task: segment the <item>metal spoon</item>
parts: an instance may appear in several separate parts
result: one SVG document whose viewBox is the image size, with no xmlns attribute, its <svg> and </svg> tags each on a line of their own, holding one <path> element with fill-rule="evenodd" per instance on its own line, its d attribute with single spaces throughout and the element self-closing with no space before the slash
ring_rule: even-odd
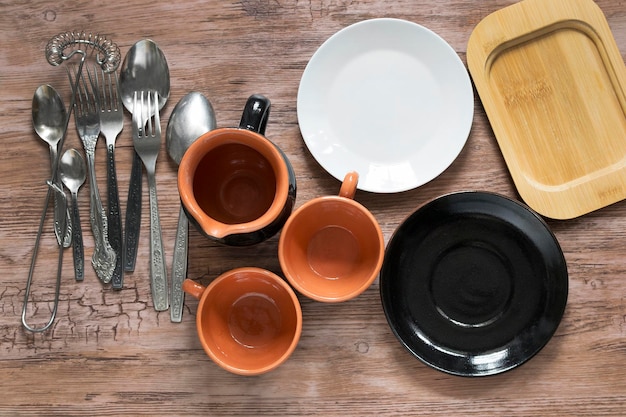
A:
<svg viewBox="0 0 626 417">
<path fill-rule="evenodd" d="M 72 216 L 72 233 L 75 279 L 81 282 L 84 278 L 84 256 L 82 235 L 77 198 L 77 194 L 79 189 L 85 181 L 86 177 L 86 164 L 84 158 L 77 150 L 72 148 L 67 150 L 63 155 L 59 163 L 60 176 L 63 183 L 71 194 Z"/>
<path fill-rule="evenodd" d="M 51 180 L 53 184 L 60 185 L 57 171 L 58 161 L 58 145 L 65 132 L 67 116 L 66 109 L 60 96 L 54 88 L 48 85 L 42 85 L 37 88 L 34 94 L 32 102 L 32 119 L 34 129 L 40 138 L 48 143 L 50 151 L 51 167 Z M 63 208 L 63 205 L 58 203 L 59 195 L 55 192 L 54 207 L 54 229 L 58 242 L 63 244 L 63 247 L 69 247 L 71 240 L 71 223 L 69 212 Z M 61 230 L 61 217 L 66 216 L 65 226 L 65 230 Z"/>
<path fill-rule="evenodd" d="M 135 91 L 157 91 L 159 98 L 159 109 L 165 105 L 170 93 L 170 80 L 168 64 L 163 53 L 153 41 L 146 39 L 137 42 L 131 47 L 123 61 L 120 74 L 120 86 L 122 99 L 125 107 L 132 115 L 133 111 L 133 98 Z M 124 253 L 124 271 L 134 271 L 141 219 L 142 172 L 142 162 L 135 151 L 132 165 L 126 211 Z M 147 121 L 148 115 L 142 115 L 142 120 Z"/>
<path fill-rule="evenodd" d="M 159 95 L 159 108 L 162 108 L 166 103 L 170 93 L 170 81 L 169 68 L 164 54 L 160 48 L 151 39 L 145 39 L 137 42 L 131 47 L 126 56 L 122 65 L 120 76 L 120 84 L 123 102 L 125 107 L 129 112 L 133 113 L 133 95 L 135 91 L 156 91 Z M 147 120 L 146 116 L 143 120 Z"/>
<path fill-rule="evenodd" d="M 216 122 L 213 107 L 207 98 L 199 92 L 190 92 L 177 103 L 170 116 L 166 132 L 166 145 L 168 153 L 175 163 L 179 164 L 185 152 L 199 136 L 215 128 Z M 182 283 L 186 276 L 187 271 L 188 227 L 188 220 L 181 205 L 179 215 L 174 251 L 172 270 L 171 303 L 171 322 L 182 322 L 182 310 L 184 299 L 184 293 L 182 289 Z"/>
</svg>

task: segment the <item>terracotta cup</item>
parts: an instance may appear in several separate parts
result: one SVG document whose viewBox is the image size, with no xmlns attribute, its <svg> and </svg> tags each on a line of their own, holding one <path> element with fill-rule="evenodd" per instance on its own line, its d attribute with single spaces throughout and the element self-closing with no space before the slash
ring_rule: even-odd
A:
<svg viewBox="0 0 626 417">
<path fill-rule="evenodd" d="M 272 236 L 279 231 L 292 211 L 296 196 L 296 178 L 291 165 L 284 153 L 264 136 L 269 115 L 270 103 L 266 96 L 254 95 L 247 100 L 239 126 L 234 128 L 220 128 L 209 131 L 196 140 L 184 154 L 178 169 L 178 187 L 182 205 L 191 223 L 205 236 L 225 244 L 238 246 L 258 243 Z"/>
<path fill-rule="evenodd" d="M 285 276 L 296 290 L 313 299 L 324 302 L 341 302 L 355 297 L 367 289 L 376 278 L 381 268 L 384 255 L 384 239 L 379 225 L 374 217 L 364 206 L 353 200 L 358 180 L 358 173 L 352 172 L 347 174 L 343 182 L 338 196 L 322 196 L 309 201 L 294 211 L 282 230 L 279 242 L 279 260 Z"/>
<path fill-rule="evenodd" d="M 205 351 L 210 358 L 223 369 L 239 375 L 258 375 L 274 369 L 283 363 L 295 349 L 300 337 L 302 328 L 302 313 L 298 298 L 287 282 L 272 272 L 260 268 L 249 267 L 236 269 L 223 273 L 206 287 L 188 279 L 183 282 L 183 290 L 199 300 L 196 321 L 198 336 Z"/>
</svg>

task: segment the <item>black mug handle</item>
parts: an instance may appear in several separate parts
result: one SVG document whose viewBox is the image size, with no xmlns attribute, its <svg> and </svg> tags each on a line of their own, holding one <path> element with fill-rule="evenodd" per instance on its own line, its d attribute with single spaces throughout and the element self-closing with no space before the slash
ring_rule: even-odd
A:
<svg viewBox="0 0 626 417">
<path fill-rule="evenodd" d="M 258 94 L 254 94 L 247 99 L 239 126 L 239 128 L 250 130 L 258 133 L 264 136 L 266 128 L 271 106 L 270 100 L 265 96 Z"/>
</svg>

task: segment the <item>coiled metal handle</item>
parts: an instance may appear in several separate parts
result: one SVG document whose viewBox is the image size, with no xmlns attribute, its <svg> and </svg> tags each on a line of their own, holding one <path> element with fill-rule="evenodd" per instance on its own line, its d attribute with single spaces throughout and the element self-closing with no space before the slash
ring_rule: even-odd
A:
<svg viewBox="0 0 626 417">
<path fill-rule="evenodd" d="M 51 39 L 46 46 L 45 53 L 47 61 L 53 66 L 57 66 L 73 56 L 73 54 L 79 50 L 86 54 L 97 50 L 96 60 L 103 70 L 108 73 L 115 71 L 118 67 L 121 61 L 121 53 L 119 47 L 113 42 L 109 40 L 104 36 L 80 31 L 72 31 L 59 34 Z"/>
</svg>

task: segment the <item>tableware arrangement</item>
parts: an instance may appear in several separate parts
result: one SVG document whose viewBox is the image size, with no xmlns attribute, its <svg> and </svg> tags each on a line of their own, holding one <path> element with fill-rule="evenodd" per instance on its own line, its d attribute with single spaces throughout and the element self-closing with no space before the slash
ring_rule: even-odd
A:
<svg viewBox="0 0 626 417">
<path fill-rule="evenodd" d="M 184 281 L 183 287 L 186 292 L 199 300 L 196 321 L 197 332 L 203 348 L 209 357 L 219 366 L 233 373 L 243 375 L 258 375 L 271 371 L 286 361 L 295 349 L 301 336 L 302 326 L 302 313 L 300 304 L 296 295 L 289 285 L 280 277 L 269 271 L 252 267 L 244 267 L 225 272 L 205 287 L 189 279 Z"/>
<path fill-rule="evenodd" d="M 401 192 L 421 186 L 438 176 L 455 160 L 467 140 L 473 120 L 474 106 L 473 89 L 466 68 L 453 48 L 437 34 L 418 24 L 398 19 L 382 18 L 362 21 L 342 29 L 324 42 L 311 58 L 302 75 L 297 96 L 297 117 L 302 136 L 310 152 L 323 168 L 340 181 L 348 170 L 354 170 L 360 174 L 359 189 L 379 193 Z"/>
<path fill-rule="evenodd" d="M 413 355 L 431 367 L 452 374 L 464 376 L 481 376 L 497 374 L 521 365 L 542 349 L 556 330 L 563 315 L 568 296 L 568 274 L 565 260 L 558 241 L 543 219 L 528 207 L 501 195 L 483 192 L 460 192 L 442 196 L 420 207 L 397 228 L 388 245 L 380 277 L 380 292 L 384 311 L 390 326 L 398 339 Z"/>
<path fill-rule="evenodd" d="M 239 375 L 258 375 L 275 369 L 291 356 L 301 336 L 303 315 L 296 292 L 321 303 L 345 302 L 365 292 L 379 276 L 381 303 L 390 329 L 410 353 L 430 367 L 449 374 L 473 377 L 499 374 L 526 363 L 548 343 L 561 321 L 568 298 L 568 269 L 558 241 L 540 214 L 562 218 L 589 211 L 591 206 L 580 203 L 592 193 L 608 195 L 588 204 L 604 203 L 621 195 L 622 188 L 604 178 L 619 178 L 622 167 L 607 154 L 573 170 L 590 141 L 592 131 L 601 137 L 591 147 L 591 155 L 603 146 L 618 150 L 623 146 L 609 141 L 611 134 L 626 132 L 623 112 L 618 111 L 625 81 L 612 38 L 588 0 L 568 0 L 571 8 L 525 0 L 488 17 L 475 28 L 468 46 L 468 63 L 514 181 L 529 206 L 495 193 L 470 191 L 447 194 L 422 205 L 397 227 L 386 248 L 380 225 L 373 214 L 356 200 L 357 190 L 382 194 L 403 192 L 424 185 L 444 172 L 463 150 L 472 126 L 474 99 L 469 74 L 458 55 L 443 38 L 421 25 L 398 19 L 371 19 L 354 24 L 335 33 L 313 54 L 302 75 L 297 96 L 297 118 L 304 143 L 322 168 L 341 182 L 339 194 L 317 197 L 296 208 L 296 175 L 287 155 L 265 135 L 271 104 L 267 97 L 257 94 L 248 97 L 238 126 L 217 128 L 212 104 L 198 91 L 183 96 L 170 115 L 165 140 L 169 157 L 178 165 L 177 186 L 181 201 L 172 267 L 171 287 L 168 283 L 156 192 L 155 163 L 161 147 L 160 111 L 170 95 L 169 67 L 163 53 L 151 39 L 136 42 L 125 57 L 119 79 L 114 82 L 114 48 L 100 40 L 93 42 L 100 56 L 94 76 L 98 100 L 90 97 L 79 68 L 70 78 L 76 122 L 85 144 L 88 166 L 93 170 L 93 141 L 102 129 L 107 140 L 109 184 L 115 179 L 113 145 L 123 126 L 122 109 L 103 115 L 97 106 L 110 109 L 119 98 L 132 116 L 134 159 L 129 189 L 122 257 L 124 271 L 134 270 L 140 224 L 142 163 L 148 176 L 150 209 L 150 277 L 155 311 L 170 310 L 171 322 L 181 322 L 184 292 L 197 299 L 196 332 L 206 354 L 221 368 Z M 277 258 L 284 277 L 253 266 L 226 271 L 206 287 L 186 278 L 188 221 L 206 238 L 225 245 L 250 247 L 278 234 Z M 60 64 L 78 40 L 65 37 L 47 52 L 48 62 Z M 589 102 L 581 103 L 591 93 L 589 85 L 572 85 L 591 70 L 605 89 Z M 74 210 L 81 174 L 66 172 Z M 28 280 L 22 322 L 29 331 L 44 331 L 50 324 L 38 330 L 28 326 L 24 319 L 36 249 Z M 592 107 L 608 108 L 601 119 L 590 120 Z M 97 222 L 93 238 L 106 234 L 106 223 Z M 119 213 L 119 201 L 110 195 L 112 219 Z M 591 60 L 591 68 L 570 73 L 584 59 Z M 67 169 L 81 162 L 68 151 Z M 561 143 L 578 128 L 577 142 Z M 60 247 L 56 292 L 58 297 L 62 251 Z M 53 168 L 46 203 L 55 189 Z M 555 116 L 553 132 L 543 118 Z M 97 192 L 94 174 L 90 174 L 90 189 Z M 94 213 L 104 212 L 93 197 Z M 584 130 L 574 116 L 590 124 Z M 94 256 L 105 247 L 97 242 Z M 54 122 L 63 123 L 60 109 Z M 529 17 L 514 22 L 514 14 Z M 121 273 L 115 289 L 123 287 Z"/>
<path fill-rule="evenodd" d="M 563 2 L 546 2 L 539 0 L 526 0 L 497 11 L 483 19 L 472 32 L 467 47 L 468 66 L 510 173 L 523 201 L 545 217 L 560 219 L 575 218 L 626 198 L 626 166 L 623 162 L 626 155 L 626 115 L 624 111 L 626 92 L 626 67 L 604 15 L 592 0 L 571 0 Z"/>
<path fill-rule="evenodd" d="M 280 230 L 291 213 L 296 197 L 296 177 L 290 162 L 284 153 L 264 136 L 270 109 L 270 100 L 260 95 L 253 95 L 247 100 L 239 126 L 235 128 L 220 128 L 209 131 L 196 140 L 183 155 L 178 171 L 178 188 L 182 204 L 189 220 L 204 236 L 226 245 L 245 246 L 261 242 L 273 236 Z"/>
<path fill-rule="evenodd" d="M 71 206 L 72 240 L 75 280 L 80 281 L 84 280 L 84 251 L 82 233 L 77 195 L 79 188 L 84 184 L 87 174 L 87 168 L 83 157 L 76 149 L 72 148 L 65 151 L 61 159 L 59 167 L 61 179 L 66 188 L 70 191 L 71 199 Z"/>
<path fill-rule="evenodd" d="M 363 206 L 354 200 L 359 176 L 356 172 L 349 172 L 345 177 L 338 196 L 322 196 L 309 201 L 298 208 L 286 222 L 280 236 L 278 254 L 282 270 L 290 284 L 299 292 L 315 300 L 325 302 L 340 302 L 354 298 L 367 289 L 377 277 L 383 261 L 385 247 L 382 232 L 376 218 Z"/>
<path fill-rule="evenodd" d="M 147 94 L 155 91 L 158 96 L 158 109 L 160 110 L 166 103 L 170 93 L 170 82 L 169 69 L 165 55 L 155 42 L 149 39 L 144 39 L 135 43 L 129 50 L 123 61 L 119 76 L 121 95 L 124 106 L 129 113 L 134 114 L 134 98 L 135 92 L 143 92 Z M 126 209 L 124 244 L 124 271 L 133 271 L 135 266 L 141 220 L 142 172 L 142 162 L 139 156 L 135 151 L 131 172 Z M 141 115 L 140 120 L 145 124 L 150 116 L 148 113 Z"/>
<path fill-rule="evenodd" d="M 82 32 L 65 32 L 53 37 L 46 46 L 45 51 L 46 59 L 52 66 L 57 66 L 77 56 L 79 60 L 77 74 L 81 73 L 87 56 L 97 51 L 98 63 L 104 71 L 114 71 L 117 67 L 121 58 L 118 46 L 103 36 Z M 61 212 L 66 211 L 66 196 L 62 188 L 54 182 L 58 168 L 58 157 L 53 165 L 50 181 L 46 182 L 48 186 L 32 253 L 30 266 L 26 283 L 21 318 L 23 327 L 28 331 L 38 333 L 48 330 L 54 321 L 58 308 L 63 259 L 64 245 L 59 245 L 54 298 L 50 310 L 50 315 L 47 322 L 39 327 L 28 323 L 27 313 L 29 308 L 31 293 L 31 287 L 34 275 L 38 253 L 50 199 L 54 192 L 58 203 L 63 205 Z M 57 145 L 57 149 L 63 149 L 71 113 L 75 106 L 76 92 L 79 87 L 80 77 L 77 77 L 72 86 L 72 93 L 69 108 L 69 112 L 65 118 L 61 137 Z M 60 230 L 65 230 L 67 216 L 59 216 L 61 224 Z M 67 71 L 71 78 L 71 73 Z"/>
<path fill-rule="evenodd" d="M 92 87 L 100 108 L 100 130 L 106 141 L 107 155 L 107 197 L 108 205 L 107 214 L 109 243 L 116 255 L 116 262 L 111 279 L 111 288 L 116 289 L 123 289 L 123 276 L 122 227 L 115 161 L 115 141 L 123 129 L 124 119 L 123 109 L 117 72 L 108 73 L 96 66 L 93 72 Z"/>
<path fill-rule="evenodd" d="M 216 127 L 216 120 L 213 108 L 209 100 L 200 92 L 190 92 L 179 101 L 171 112 L 166 131 L 166 148 L 171 159 L 178 165 L 187 149 L 202 135 Z M 188 221 L 181 203 L 179 213 L 172 265 L 170 294 L 171 298 L 170 311 L 171 322 L 181 322 L 184 299 L 184 293 L 182 289 L 182 284 L 187 274 L 188 240 Z"/>
<path fill-rule="evenodd" d="M 115 71 L 120 59 L 119 50 L 115 44 L 102 37 L 81 32 L 67 32 L 54 37 L 46 47 L 46 56 L 50 64 L 59 65 L 77 55 L 81 61 L 66 70 L 72 89 L 70 112 L 74 110 L 77 132 L 83 144 L 89 172 L 90 194 L 90 218 L 95 245 L 92 260 L 96 274 L 103 283 L 111 283 L 111 289 L 123 289 L 122 248 L 122 236 L 114 154 L 115 141 L 123 129 L 123 99 L 132 95 L 133 103 L 128 106 L 133 117 L 133 144 L 140 161 L 146 166 L 150 196 L 151 249 L 150 260 L 151 285 L 155 310 L 162 311 L 169 308 L 167 279 L 156 192 L 155 166 L 161 143 L 161 132 L 159 110 L 165 103 L 169 94 L 169 72 L 163 52 L 150 40 L 139 41 L 131 49 L 124 62 L 122 77 L 119 81 Z M 50 145 L 52 157 L 57 154 L 57 147 L 65 136 L 69 117 L 56 91 L 47 85 L 37 90 L 33 101 L 33 120 L 36 130 Z M 85 179 L 84 161 L 76 150 L 70 149 L 64 154 L 63 179 L 72 196 L 74 221 L 77 225 L 74 249 L 74 268 L 76 281 L 84 280 L 84 261 L 82 238 L 76 195 L 79 187 Z M 101 132 L 107 143 L 108 216 L 102 205 L 95 176 L 95 149 Z M 183 147 L 189 145 L 181 142 L 194 139 L 214 127 L 216 121 L 207 99 L 208 119 L 193 121 L 196 131 L 193 139 L 179 135 L 195 133 L 188 127 L 175 133 L 175 144 L 169 146 L 173 157 L 182 158 Z M 182 314 L 182 281 L 186 272 L 186 250 L 181 254 L 179 249 L 173 266 L 178 273 L 171 287 L 177 303 L 172 313 L 172 321 L 180 322 Z M 45 331 L 53 322 L 58 302 L 62 260 L 60 249 L 56 293 L 52 315 L 44 328 L 35 328 L 26 324 L 26 313 L 36 255 L 34 254 L 29 275 L 22 318 L 24 327 L 31 331 Z M 47 202 L 53 189 L 63 200 L 62 208 L 65 212 L 65 194 L 54 180 L 56 173 L 55 157 L 53 161 L 53 176 L 49 183 Z M 129 208 L 133 206 L 133 197 L 141 203 L 141 189 L 134 189 L 131 179 Z M 108 217 L 114 221 L 116 232 L 111 240 L 108 235 Z M 130 211 L 137 224 L 128 234 L 138 236 L 139 218 Z M 96 63 L 92 70 L 83 66 L 88 59 L 95 59 Z M 47 213 L 43 212 L 41 221 L 42 226 Z M 65 223 L 61 222 L 55 226 L 58 230 Z M 36 248 L 39 244 L 41 230 L 37 237 Z M 135 265 L 134 257 L 130 256 L 130 264 Z M 193 107 L 199 108 L 197 100 Z"/>
</svg>

